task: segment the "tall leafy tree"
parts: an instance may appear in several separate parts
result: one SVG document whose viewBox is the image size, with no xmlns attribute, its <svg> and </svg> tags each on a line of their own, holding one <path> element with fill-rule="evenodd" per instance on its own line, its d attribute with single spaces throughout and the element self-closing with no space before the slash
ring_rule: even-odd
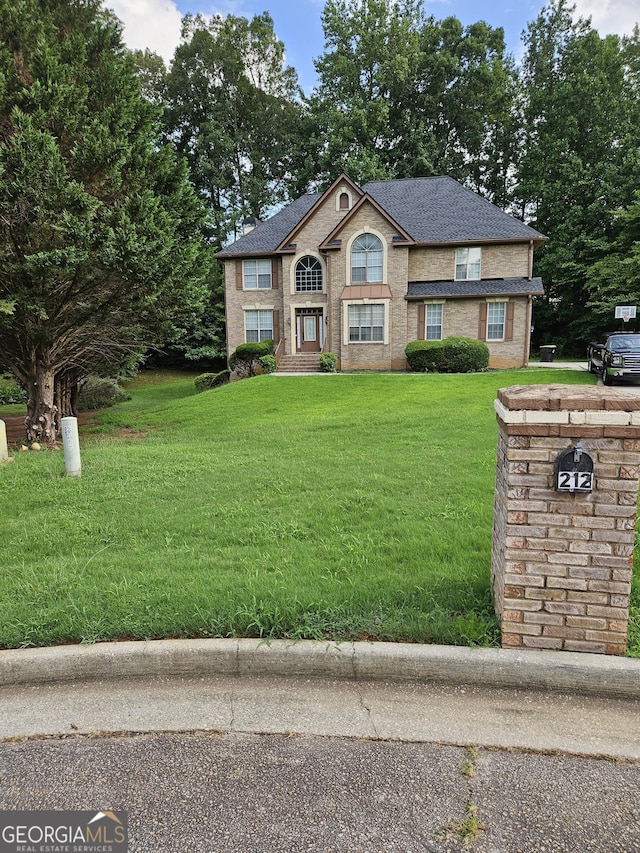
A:
<svg viewBox="0 0 640 853">
<path fill-rule="evenodd" d="M 587 275 L 589 268 L 608 254 L 615 236 L 615 211 L 629 204 L 640 177 L 638 160 L 635 154 L 640 127 L 637 118 L 637 96 L 633 91 L 622 44 L 617 36 L 600 37 L 587 20 L 574 19 L 574 9 L 564 0 L 553 0 L 528 27 L 525 37 L 526 51 L 522 71 L 524 90 L 524 153 L 520 167 L 519 193 L 523 211 L 538 229 L 551 238 L 537 256 L 536 269 L 545 283 L 545 297 L 537 304 L 534 316 L 537 343 L 553 342 L 582 350 L 582 345 L 596 332 L 594 318 L 587 309 L 588 298 Z"/>
<path fill-rule="evenodd" d="M 203 210 L 187 177 L 186 168 L 169 147 L 158 147 L 158 112 L 141 95 L 132 58 L 123 47 L 119 22 L 103 10 L 98 0 L 0 0 L 0 18 L 3 22 L 0 49 L 0 304 L 0 359 L 26 387 L 28 396 L 27 435 L 53 444 L 68 395 L 63 394 L 81 375 L 119 365 L 133 354 L 174 335 L 180 322 L 201 308 L 210 256 L 203 244 Z"/>
<path fill-rule="evenodd" d="M 207 205 L 213 242 L 219 248 L 232 236 L 238 236 L 241 219 L 249 215 L 261 218 L 274 206 L 286 199 L 294 146 L 300 114 L 299 93 L 296 72 L 284 64 L 284 45 L 276 37 L 270 15 L 265 13 L 250 20 L 239 17 L 217 15 L 208 20 L 201 16 L 187 16 L 183 22 L 183 42 L 178 48 L 166 81 L 166 102 L 165 123 L 167 136 L 187 159 L 195 186 Z"/>
<path fill-rule="evenodd" d="M 328 0 L 322 13 L 326 44 L 325 52 L 316 62 L 320 82 L 309 103 L 315 121 L 317 156 L 309 159 L 325 184 L 341 168 L 360 181 L 375 178 L 449 174 L 494 198 L 507 185 L 503 174 L 510 168 L 512 158 L 497 147 L 511 140 L 511 108 L 515 78 L 513 64 L 505 52 L 503 32 L 480 22 L 465 28 L 454 16 L 441 21 L 424 17 L 421 0 L 402 0 L 393 4 L 383 0 Z"/>
<path fill-rule="evenodd" d="M 408 86 L 400 89 L 391 111 L 391 121 L 397 132 L 397 143 L 393 151 L 394 171 L 402 177 L 424 174 L 447 174 L 494 198 L 505 185 L 503 174 L 511 164 L 514 152 L 510 151 L 515 72 L 512 60 L 505 52 L 504 35 L 501 28 L 495 29 L 481 21 L 465 27 L 454 16 L 438 21 L 431 17 L 424 21 L 419 30 L 419 51 Z"/>
<path fill-rule="evenodd" d="M 396 143 L 397 131 L 391 120 L 392 90 L 407 86 L 418 60 L 418 34 L 421 18 L 419 4 L 414 0 L 400 0 L 396 3 L 389 3 L 385 0 L 328 0 L 321 15 L 325 38 L 325 53 L 315 62 L 320 84 L 309 102 L 316 128 L 315 141 L 318 149 L 312 160 L 315 174 L 307 176 L 326 183 L 340 171 L 345 171 L 359 182 L 394 176 L 389 161 L 389 151 Z"/>
<path fill-rule="evenodd" d="M 587 275 L 587 286 L 590 296 L 587 305 L 595 321 L 602 330 L 611 328 L 616 306 L 627 305 L 636 306 L 640 305 L 640 191 L 636 191 L 633 201 L 624 210 L 620 211 L 615 221 L 618 235 L 608 254 L 590 268 Z"/>
</svg>

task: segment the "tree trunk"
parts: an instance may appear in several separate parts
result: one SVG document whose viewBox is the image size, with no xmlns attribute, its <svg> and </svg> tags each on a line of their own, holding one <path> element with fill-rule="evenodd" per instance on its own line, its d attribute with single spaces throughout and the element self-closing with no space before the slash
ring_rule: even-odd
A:
<svg viewBox="0 0 640 853">
<path fill-rule="evenodd" d="M 39 442 L 49 447 L 53 446 L 56 441 L 58 427 L 57 420 L 57 409 L 54 402 L 55 376 L 53 371 L 48 369 L 39 369 L 36 373 L 35 378 L 31 377 L 27 385 L 27 416 L 25 421 L 27 440 Z"/>
<path fill-rule="evenodd" d="M 60 419 L 67 416 L 78 417 L 78 380 L 76 371 L 70 370 L 61 374 L 57 374 L 55 378 L 55 398 L 57 427 L 60 428 Z"/>
</svg>

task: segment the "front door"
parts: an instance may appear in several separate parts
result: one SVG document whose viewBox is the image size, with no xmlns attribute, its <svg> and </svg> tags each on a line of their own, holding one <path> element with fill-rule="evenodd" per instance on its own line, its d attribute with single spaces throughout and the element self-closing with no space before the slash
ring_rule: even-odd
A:
<svg viewBox="0 0 640 853">
<path fill-rule="evenodd" d="M 320 352 L 322 348 L 322 323 L 323 313 L 322 308 L 296 309 L 296 326 L 297 344 L 296 348 L 298 352 Z"/>
</svg>

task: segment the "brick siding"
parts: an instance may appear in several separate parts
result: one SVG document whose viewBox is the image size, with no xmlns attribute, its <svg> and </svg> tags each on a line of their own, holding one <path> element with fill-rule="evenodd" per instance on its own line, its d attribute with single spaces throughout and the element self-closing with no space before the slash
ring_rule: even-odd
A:
<svg viewBox="0 0 640 853">
<path fill-rule="evenodd" d="M 626 648 L 640 460 L 640 399 L 612 389 L 558 386 L 528 386 L 500 390 L 496 403 L 499 431 L 497 458 L 492 555 L 492 581 L 496 611 L 501 617 L 502 646 L 622 654 Z M 559 492 L 554 489 L 554 464 L 559 453 L 579 441 L 594 461 L 594 491 L 582 493 Z"/>
<path fill-rule="evenodd" d="M 394 248 L 392 241 L 397 232 L 373 205 L 365 204 L 339 234 L 342 246 L 323 255 L 318 251 L 319 241 L 337 227 L 348 211 L 338 209 L 337 198 L 349 185 L 338 184 L 322 201 L 310 219 L 294 234 L 295 254 L 284 254 L 277 258 L 279 288 L 270 290 L 239 290 L 236 286 L 236 260 L 224 260 L 225 302 L 228 356 L 245 340 L 244 309 L 248 307 L 277 310 L 279 318 L 278 337 L 284 337 L 284 353 L 296 353 L 295 308 L 319 306 L 324 309 L 326 348 L 336 354 L 339 370 L 405 370 L 407 366 L 404 350 L 408 342 L 418 337 L 417 303 L 405 300 L 408 280 L 453 279 L 455 264 L 455 248 Z M 389 313 L 388 344 L 371 343 L 353 344 L 344 342 L 343 311 L 347 310 L 341 296 L 350 279 L 349 241 L 354 235 L 370 229 L 380 235 L 384 242 L 386 263 L 384 279 L 392 294 Z M 489 342 L 490 368 L 518 367 L 527 363 L 528 330 L 531 323 L 528 297 L 518 297 L 514 300 L 514 319 L 513 340 L 508 342 Z M 483 247 L 482 272 L 484 277 L 527 276 L 528 243 Z M 480 306 L 479 299 L 450 299 L 445 302 L 443 313 L 443 336 L 456 335 L 477 338 Z M 324 292 L 295 293 L 294 266 L 300 258 L 309 254 L 317 257 L 323 266 L 325 285 Z"/>
</svg>

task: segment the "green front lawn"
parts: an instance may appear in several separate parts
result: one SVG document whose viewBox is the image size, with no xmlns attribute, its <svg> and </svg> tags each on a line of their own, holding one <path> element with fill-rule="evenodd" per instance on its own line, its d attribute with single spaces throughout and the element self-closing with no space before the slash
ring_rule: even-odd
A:
<svg viewBox="0 0 640 853">
<path fill-rule="evenodd" d="M 234 636 L 364 638 L 462 644 L 497 644 L 498 634 L 489 587 L 492 510 L 497 429 L 492 405 L 498 387 L 528 383 L 594 383 L 588 373 L 536 369 L 472 375 L 345 375 L 306 377 L 263 376 L 195 396 L 192 376 L 146 373 L 129 385 L 133 400 L 98 414 L 82 433 L 82 478 L 65 478 L 62 453 L 16 453 L 14 462 L 0 468 L 0 523 L 4 579 L 0 589 L 0 647 L 130 638 Z M 636 641 L 640 593 L 635 586 Z"/>
</svg>

